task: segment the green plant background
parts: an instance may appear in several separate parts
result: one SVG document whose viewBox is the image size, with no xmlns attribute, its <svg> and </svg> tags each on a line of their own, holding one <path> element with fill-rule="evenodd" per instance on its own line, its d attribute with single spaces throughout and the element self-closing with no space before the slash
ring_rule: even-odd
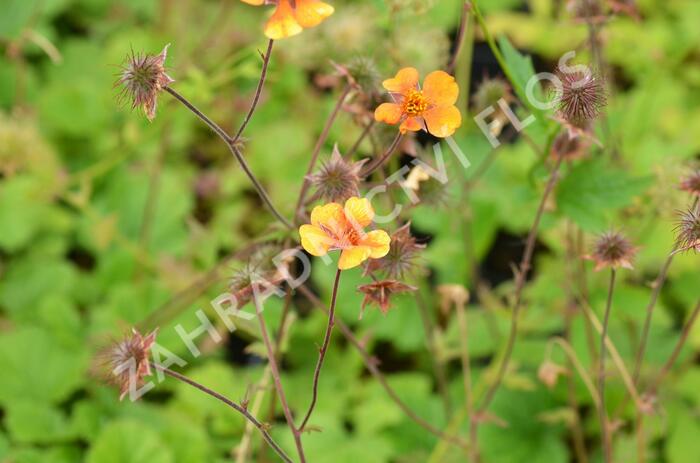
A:
<svg viewBox="0 0 700 463">
<path fill-rule="evenodd" d="M 89 374 L 99 346 L 147 320 L 160 324 L 162 344 L 192 362 L 182 371 L 236 400 L 255 395 L 265 368 L 257 330 L 243 326 L 227 344 L 202 343 L 203 356 L 193 361 L 172 327 L 196 328 L 195 310 L 211 311 L 208 301 L 226 289 L 230 261 L 214 274 L 209 273 L 226 256 L 267 233 L 272 220 L 224 146 L 182 107 L 162 94 L 156 120 L 149 124 L 140 112 L 117 106 L 113 86 L 119 65 L 130 50 L 155 53 L 171 42 L 167 64 L 177 89 L 231 131 L 245 114 L 259 75 L 264 11 L 233 0 L 3 0 L 0 10 L 0 310 L 0 462 L 187 463 L 231 461 L 245 429 L 242 418 L 203 395 L 167 379 L 141 402 L 118 402 L 118 393 Z M 618 16 L 602 27 L 603 52 L 615 74 L 607 119 L 617 147 L 615 156 L 597 156 L 567 165 L 542 225 L 534 275 L 525 292 L 526 304 L 514 366 L 491 410 L 509 426 L 483 425 L 479 441 L 486 462 L 562 463 L 572 461 L 566 379 L 550 391 L 536 380 L 548 338 L 563 333 L 572 259 L 565 252 L 565 231 L 576 224 L 590 236 L 610 228 L 622 228 L 641 249 L 634 270 L 622 272 L 611 319 L 611 336 L 630 369 L 653 279 L 673 244 L 673 214 L 690 200 L 675 186 L 700 147 L 700 1 L 638 1 L 644 21 Z M 382 77 L 393 75 L 399 66 L 413 65 L 425 73 L 444 66 L 459 19 L 458 0 L 333 1 L 337 11 L 324 25 L 275 45 L 266 92 L 246 134 L 245 155 L 283 213 L 290 217 L 311 149 L 338 92 L 318 87 L 318 78 L 332 73 L 331 61 L 345 63 L 360 54 L 375 58 Z M 420 206 L 412 212 L 413 227 L 431 240 L 424 254 L 431 278 L 420 285 L 423 296 L 437 317 L 437 284 L 458 283 L 473 288 L 470 258 L 489 266 L 499 254 L 513 261 L 534 216 L 547 170 L 521 137 L 499 149 L 499 157 L 467 199 L 461 198 L 462 168 L 451 160 L 448 207 Z M 303 436 L 308 456 L 312 462 L 458 462 L 465 458 L 406 418 L 364 368 L 358 353 L 337 332 L 322 374 L 319 403 L 311 423 L 320 430 Z M 370 310 L 358 321 L 361 297 L 354 288 L 364 280 L 357 269 L 344 274 L 338 308 L 341 317 L 381 360 L 390 383 L 418 414 L 440 428 L 449 424 L 434 382 L 425 333 L 414 297 L 400 297 L 387 317 Z M 576 49 L 586 61 L 587 29 L 566 14 L 554 15 L 555 0 L 494 0 L 482 3 L 489 27 L 498 36 L 504 34 L 524 56 L 501 41 L 507 59 L 524 81 L 533 73 L 526 55 L 534 55 L 538 70 L 549 70 L 563 52 Z M 700 346 L 698 327 L 661 393 L 659 413 L 647 419 L 649 462 L 700 462 L 700 370 L 696 360 Z M 698 299 L 698 257 L 684 254 L 675 260 L 655 313 L 644 376 L 653 375 L 671 351 L 684 319 Z M 326 319 L 298 297 L 298 310 L 284 354 L 284 382 L 294 409 L 302 411 L 310 399 L 310 379 Z M 476 382 L 509 329 L 506 302 L 514 287 L 508 274 L 485 290 L 488 296 L 468 307 L 469 343 Z M 447 363 L 454 414 L 463 404 L 457 325 L 444 316 L 438 336 L 440 361 Z M 584 385 L 577 377 L 574 385 L 593 462 L 598 458 L 598 420 Z M 492 149 L 472 124 L 466 124 L 454 137 L 475 166 Z M 342 151 L 350 147 L 362 129 L 342 113 L 321 154 L 325 159 L 336 141 Z M 607 275 L 587 265 L 591 305 L 600 316 L 605 297 Z M 616 462 L 635 461 L 635 436 L 628 425 L 616 433 Z M 313 286 L 325 301 L 329 298 L 333 270 L 314 261 Z M 584 364 L 590 365 L 582 316 L 574 318 L 572 340 Z M 626 392 L 616 371 L 608 379 L 610 410 L 621 403 Z M 279 414 L 271 431 L 292 452 L 292 438 Z M 275 330 L 283 303 L 274 298 L 267 302 L 265 317 Z M 254 432 L 251 445 L 259 461 L 275 461 Z M 464 213 L 472 211 L 471 242 L 465 242 Z M 537 144 L 545 138 L 538 123 L 527 131 Z M 477 33 L 475 67 L 487 48 Z M 204 278 L 201 291 L 184 291 Z M 269 392 L 259 414 L 267 414 Z M 465 433 L 464 421 L 451 431 Z"/>
</svg>

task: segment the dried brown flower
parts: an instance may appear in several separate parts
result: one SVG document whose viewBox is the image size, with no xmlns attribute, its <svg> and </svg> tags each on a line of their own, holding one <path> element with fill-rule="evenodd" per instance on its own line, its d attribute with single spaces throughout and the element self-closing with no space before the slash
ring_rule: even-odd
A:
<svg viewBox="0 0 700 463">
<path fill-rule="evenodd" d="M 438 286 L 437 290 L 439 295 L 440 307 L 442 313 L 446 316 L 449 312 L 452 306 L 461 306 L 463 309 L 468 302 L 470 297 L 469 291 L 462 285 L 456 284 L 443 284 Z"/>
<path fill-rule="evenodd" d="M 115 85 L 123 87 L 119 95 L 120 100 L 130 100 L 132 109 L 142 107 L 147 118 L 152 121 L 155 117 L 158 93 L 174 81 L 165 71 L 164 63 L 167 56 L 168 44 L 163 49 L 160 54 L 154 55 L 130 52 L 123 64 L 120 76 Z"/>
<path fill-rule="evenodd" d="M 581 134 L 575 134 L 569 131 L 563 131 L 554 140 L 550 153 L 553 158 L 556 159 L 561 156 L 563 157 L 565 161 L 573 161 L 585 157 L 588 152 L 591 145 L 591 139 Z"/>
<path fill-rule="evenodd" d="M 382 273 L 386 278 L 393 279 L 404 279 L 411 276 L 416 276 L 420 273 L 421 267 L 419 262 L 420 258 L 420 253 L 425 247 L 425 245 L 417 243 L 416 238 L 411 235 L 410 230 L 410 223 L 406 223 L 391 235 L 391 241 L 389 253 L 381 259 L 374 259 L 369 262 L 366 268 L 365 275 L 377 272 Z"/>
<path fill-rule="evenodd" d="M 683 190 L 696 197 L 700 197 L 700 169 L 696 169 L 681 180 L 680 185 L 680 189 Z"/>
<path fill-rule="evenodd" d="M 280 254 L 282 248 L 273 244 L 262 244 L 251 251 L 244 264 L 233 271 L 229 285 L 230 291 L 236 299 L 239 309 L 252 300 L 253 294 L 262 293 L 272 288 L 276 288 L 284 281 L 288 271 L 288 261 L 275 262 L 275 257 Z"/>
<path fill-rule="evenodd" d="M 546 360 L 539 367 L 537 375 L 539 380 L 549 388 L 552 389 L 556 384 L 560 375 L 567 373 L 567 369 L 548 360 Z"/>
<path fill-rule="evenodd" d="M 695 206 L 685 211 L 679 212 L 679 219 L 676 226 L 676 248 L 678 252 L 691 251 L 700 252 L 700 207 Z"/>
<path fill-rule="evenodd" d="M 608 232 L 601 235 L 595 242 L 593 251 L 591 254 L 583 257 L 595 261 L 595 272 L 607 267 L 614 268 L 623 268 L 632 269 L 632 262 L 636 254 L 638 249 L 631 244 L 620 232 Z"/>
<path fill-rule="evenodd" d="M 131 333 L 126 336 L 120 341 L 114 344 L 103 353 L 106 363 L 110 370 L 109 381 L 115 384 L 119 387 L 121 401 L 129 393 L 132 386 L 141 387 L 143 384 L 143 378 L 151 374 L 151 370 L 149 360 L 150 350 L 156 340 L 157 329 L 145 336 L 132 327 Z"/>
<path fill-rule="evenodd" d="M 359 196 L 358 185 L 360 181 L 360 172 L 366 160 L 354 163 L 346 161 L 340 153 L 336 144 L 333 149 L 331 157 L 328 161 L 324 162 L 318 171 L 309 177 L 312 184 L 316 189 L 316 192 L 311 200 L 321 199 L 327 202 L 343 202 L 349 198 L 355 196 Z"/>
<path fill-rule="evenodd" d="M 598 116 L 607 102 L 604 85 L 602 79 L 591 72 L 564 72 L 558 69 L 557 76 L 561 82 L 560 94 L 557 95 L 559 115 L 567 122 L 572 125 L 577 127 L 581 127 Z"/>
<path fill-rule="evenodd" d="M 486 77 L 479 85 L 472 98 L 474 108 L 477 113 L 489 107 L 498 108 L 498 102 L 502 99 L 507 103 L 511 103 L 515 100 L 510 85 L 504 80 L 500 78 L 490 78 Z"/>
<path fill-rule="evenodd" d="M 361 308 L 360 318 L 362 318 L 365 308 L 369 304 L 377 305 L 385 316 L 391 306 L 391 296 L 395 294 L 417 290 L 417 288 L 403 283 L 396 280 L 383 280 L 360 286 L 357 289 L 365 295 Z"/>
</svg>

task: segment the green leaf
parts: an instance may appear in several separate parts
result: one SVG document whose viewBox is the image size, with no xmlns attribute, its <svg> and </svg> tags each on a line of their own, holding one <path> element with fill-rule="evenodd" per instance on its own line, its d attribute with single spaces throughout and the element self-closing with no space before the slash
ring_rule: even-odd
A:
<svg viewBox="0 0 700 463">
<path fill-rule="evenodd" d="M 534 106 L 533 103 L 527 95 L 527 89 L 528 83 L 535 75 L 534 65 L 531 57 L 521 54 L 510 42 L 506 36 L 500 36 L 498 40 L 498 44 L 504 59 L 512 75 L 514 91 L 523 104 L 533 113 L 541 124 L 547 126 L 544 111 Z M 537 102 L 543 103 L 546 101 L 541 87 L 538 82 L 534 88 L 533 95 Z"/>
<path fill-rule="evenodd" d="M 120 420 L 105 426 L 87 456 L 86 463 L 175 463 L 172 452 L 155 431 L 149 427 L 136 421 L 128 420 Z"/>
<path fill-rule="evenodd" d="M 21 399 L 32 400 L 39 404 L 57 403 L 65 399 L 85 381 L 85 373 L 87 362 L 86 352 L 77 353 L 69 351 L 59 345 L 48 331 L 36 328 L 20 328 L 0 336 L 0 369 L 3 373 L 3 379 L 0 383 L 0 404 L 9 404 Z"/>
<path fill-rule="evenodd" d="M 3 12 L 0 16 L 0 37 L 6 39 L 12 39 L 18 37 L 35 12 L 40 0 L 8 0 L 3 3 L 2 8 Z"/>
<path fill-rule="evenodd" d="M 568 454 L 566 446 L 560 439 L 562 428 L 545 424 L 540 418 L 542 413 L 549 411 L 556 407 L 548 392 L 540 390 L 533 392 L 515 392 L 502 389 L 497 396 L 492 408 L 493 413 L 508 424 L 505 428 L 492 423 L 483 426 L 480 435 L 480 444 L 485 460 L 491 463 L 507 463 L 527 461 L 529 463 L 564 463 L 568 461 Z"/>
<path fill-rule="evenodd" d="M 557 204 L 563 214 L 571 219 L 587 231 L 599 232 L 609 227 L 609 213 L 632 203 L 633 199 L 644 192 L 652 182 L 652 177 L 634 177 L 622 170 L 606 165 L 603 159 L 584 161 L 572 169 L 561 182 L 557 189 Z"/>
<path fill-rule="evenodd" d="M 70 437 L 70 433 L 66 424 L 66 418 L 60 411 L 52 407 L 32 401 L 20 400 L 9 404 L 7 408 L 6 425 L 14 441 L 21 443 L 32 443 L 49 444 L 53 442 L 64 440 Z"/>
<path fill-rule="evenodd" d="M 42 220 L 47 212 L 48 207 L 44 184 L 40 185 L 35 178 L 18 176 L 0 183 L 0 202 L 3 206 L 0 210 L 0 248 L 10 251 L 15 251 L 27 245 L 40 229 L 42 225 Z"/>
</svg>

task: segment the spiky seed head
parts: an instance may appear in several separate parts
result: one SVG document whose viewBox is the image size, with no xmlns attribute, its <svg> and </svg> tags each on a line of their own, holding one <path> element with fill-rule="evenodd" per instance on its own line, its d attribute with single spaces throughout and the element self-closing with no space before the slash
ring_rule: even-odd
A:
<svg viewBox="0 0 700 463">
<path fill-rule="evenodd" d="M 569 0 L 567 4 L 567 9 L 572 16 L 578 20 L 589 21 L 596 23 L 602 22 L 605 18 L 605 11 L 603 6 L 599 0 Z"/>
<path fill-rule="evenodd" d="M 109 370 L 106 377 L 109 382 L 119 387 L 121 401 L 129 393 L 132 387 L 140 388 L 144 383 L 143 378 L 151 374 L 149 356 L 157 334 L 157 329 L 145 336 L 133 327 L 131 332 L 105 350 L 101 355 L 104 364 Z"/>
<path fill-rule="evenodd" d="M 606 232 L 598 237 L 594 244 L 592 253 L 584 257 L 595 262 L 595 266 L 594 270 L 598 271 L 606 267 L 613 269 L 622 268 L 632 269 L 632 262 L 638 250 L 620 232 Z"/>
<path fill-rule="evenodd" d="M 479 85 L 472 99 L 475 111 L 479 112 L 489 107 L 499 110 L 498 102 L 502 99 L 507 103 L 512 103 L 514 100 L 510 85 L 504 80 L 500 78 L 485 78 Z"/>
<path fill-rule="evenodd" d="M 164 64 L 167 56 L 168 44 L 163 49 L 160 54 L 155 55 L 131 52 L 126 58 L 123 64 L 119 79 L 115 82 L 115 87 L 122 87 L 118 98 L 122 101 L 129 101 L 132 109 L 142 107 L 147 118 L 150 122 L 155 118 L 158 93 L 174 81 L 166 72 Z"/>
<path fill-rule="evenodd" d="M 330 202 L 342 202 L 353 196 L 359 196 L 358 186 L 360 182 L 360 172 L 365 161 L 355 162 L 347 162 L 340 153 L 336 144 L 333 149 L 330 159 L 323 163 L 317 172 L 313 174 L 309 177 L 316 190 L 313 200 L 321 199 Z"/>
<path fill-rule="evenodd" d="M 696 206 L 688 209 L 688 210 L 679 212 L 679 218 L 676 227 L 676 248 L 679 252 L 690 251 L 700 252 L 700 206 Z"/>
<path fill-rule="evenodd" d="M 367 94 L 373 94 L 378 90 L 381 80 L 381 75 L 374 60 L 370 57 L 359 55 L 350 60 L 347 65 L 346 68 L 349 74 L 354 80 L 361 90 Z"/>
<path fill-rule="evenodd" d="M 361 308 L 360 320 L 367 305 L 375 305 L 386 315 L 391 307 L 391 297 L 396 294 L 414 291 L 418 288 L 406 284 L 396 280 L 383 280 L 360 286 L 356 289 L 365 294 Z"/>
<path fill-rule="evenodd" d="M 695 170 L 683 178 L 680 183 L 680 189 L 687 192 L 693 196 L 700 197 L 700 168 Z"/>
<path fill-rule="evenodd" d="M 607 103 L 604 84 L 601 78 L 590 72 L 564 72 L 558 69 L 557 76 L 561 82 L 560 92 L 557 96 L 558 110 L 560 116 L 571 125 L 578 127 L 582 127 L 588 122 L 598 117 L 602 109 Z"/>
<path fill-rule="evenodd" d="M 410 234 L 410 223 L 406 223 L 392 234 L 391 239 L 390 249 L 386 256 L 379 259 L 373 259 L 369 261 L 365 270 L 366 275 L 376 272 L 381 274 L 390 279 L 404 279 L 412 277 L 416 277 L 422 274 L 423 267 L 420 263 L 421 257 L 421 252 L 426 245 L 417 243 L 416 238 Z"/>
<path fill-rule="evenodd" d="M 280 285 L 288 274 L 289 261 L 276 261 L 275 258 L 280 255 L 281 249 L 277 244 L 266 243 L 255 247 L 248 255 L 243 264 L 233 269 L 229 284 L 230 291 L 235 298 L 238 308 L 248 303 L 256 293 L 263 293 Z"/>
</svg>

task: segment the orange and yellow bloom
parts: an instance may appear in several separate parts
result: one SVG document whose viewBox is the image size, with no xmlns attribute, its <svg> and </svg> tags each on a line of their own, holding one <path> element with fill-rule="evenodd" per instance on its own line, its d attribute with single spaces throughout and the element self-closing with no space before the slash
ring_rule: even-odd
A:
<svg viewBox="0 0 700 463">
<path fill-rule="evenodd" d="M 293 36 L 302 32 L 303 29 L 316 26 L 328 17 L 333 14 L 334 8 L 330 5 L 319 0 L 241 0 L 244 2 L 252 5 L 275 4 L 276 8 L 272 15 L 267 22 L 264 29 L 265 34 L 268 38 L 276 40 Z"/>
<path fill-rule="evenodd" d="M 453 76 L 443 71 L 435 71 L 427 75 L 422 90 L 419 85 L 419 74 L 415 68 L 409 67 L 400 70 L 394 78 L 388 79 L 383 82 L 384 89 L 388 90 L 394 100 L 394 103 L 384 103 L 375 109 L 375 120 L 393 125 L 401 122 L 400 129 L 401 133 L 425 129 L 434 136 L 443 138 L 452 135 L 461 124 L 461 113 L 455 105 L 460 90 Z"/>
<path fill-rule="evenodd" d="M 306 251 L 315 256 L 323 256 L 333 250 L 342 250 L 338 264 L 338 268 L 342 270 L 353 268 L 361 264 L 369 258 L 377 259 L 383 257 L 389 252 L 391 240 L 387 232 L 380 230 L 366 232 L 362 229 L 371 223 L 375 214 L 369 200 L 365 198 L 351 197 L 346 201 L 344 206 L 337 203 L 330 203 L 315 207 L 311 214 L 311 224 L 302 225 L 299 230 L 302 246 Z"/>
</svg>

